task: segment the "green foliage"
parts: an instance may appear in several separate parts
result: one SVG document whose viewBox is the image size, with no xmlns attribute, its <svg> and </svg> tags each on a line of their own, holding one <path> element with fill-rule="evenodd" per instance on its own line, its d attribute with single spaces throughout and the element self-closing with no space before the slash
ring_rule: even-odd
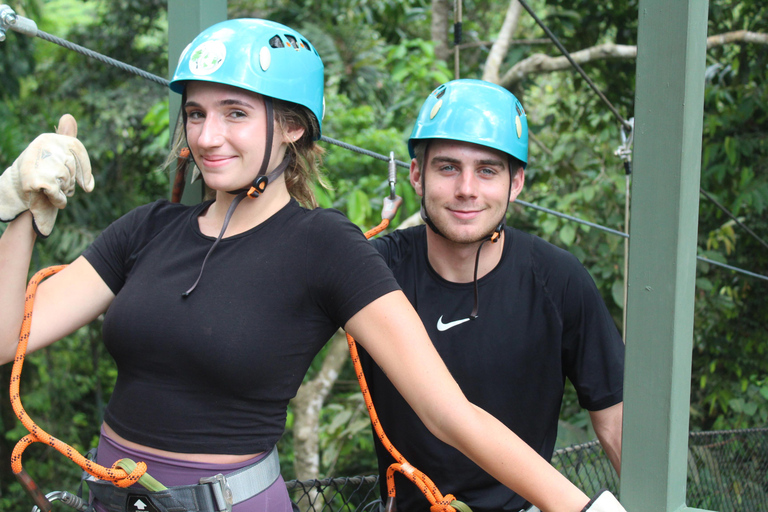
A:
<svg viewBox="0 0 768 512">
<path fill-rule="evenodd" d="M 699 244 L 701 256 L 764 275 L 768 273 L 766 209 L 768 205 L 768 86 L 767 59 L 764 51 L 755 45 L 733 45 L 717 48 L 708 53 L 701 187 L 762 239 L 758 241 L 708 199 L 701 197 Z M 766 282 L 735 275 L 729 271 L 709 265 L 699 265 L 695 319 L 692 395 L 692 424 L 699 429 L 739 428 L 764 425 L 768 407 L 764 389 L 768 366 L 765 355 L 768 350 L 768 313 L 764 306 Z M 768 26 L 765 6 L 755 3 L 722 2 L 712 6 L 709 31 L 721 32 L 742 29 L 764 32 Z"/>
</svg>

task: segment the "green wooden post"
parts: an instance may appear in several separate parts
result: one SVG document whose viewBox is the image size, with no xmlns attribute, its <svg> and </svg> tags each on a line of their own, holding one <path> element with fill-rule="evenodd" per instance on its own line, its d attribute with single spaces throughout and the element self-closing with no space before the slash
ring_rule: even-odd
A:
<svg viewBox="0 0 768 512">
<path fill-rule="evenodd" d="M 173 76 L 180 54 L 189 43 L 204 29 L 216 23 L 227 19 L 227 0 L 168 0 L 169 44 L 168 48 L 169 62 L 169 77 Z M 200 202 L 203 197 L 203 187 L 201 181 L 192 186 L 187 182 L 181 201 L 186 204 L 194 204 Z M 169 92 L 170 103 L 169 104 L 170 128 L 173 133 L 180 108 L 180 95 Z M 170 181 L 173 183 L 173 173 Z"/>
<path fill-rule="evenodd" d="M 634 163 L 632 191 L 625 389 L 625 405 L 621 492 L 621 500 L 629 512 L 692 511 L 685 504 L 687 465 L 698 210 L 708 1 L 704 0 L 640 0 L 635 108 Z"/>
</svg>

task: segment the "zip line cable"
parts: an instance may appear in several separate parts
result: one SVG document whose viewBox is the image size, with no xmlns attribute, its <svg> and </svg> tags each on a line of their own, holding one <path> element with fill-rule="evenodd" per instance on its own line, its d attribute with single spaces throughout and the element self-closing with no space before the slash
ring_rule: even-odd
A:
<svg viewBox="0 0 768 512">
<path fill-rule="evenodd" d="M 633 128 L 628 121 L 622 117 L 618 111 L 599 89 L 596 85 L 575 60 L 546 25 L 542 22 L 531 8 L 524 0 L 518 0 L 522 6 L 532 17 L 562 53 L 566 58 L 585 80 L 588 84 L 612 112 L 619 122 L 627 129 Z"/>
<path fill-rule="evenodd" d="M 169 80 L 103 55 L 99 53 L 37 29 L 35 22 L 21 16 L 17 16 L 7 5 L 0 5 L 0 42 L 5 41 L 5 34 L 8 29 L 30 36 L 40 38 L 104 63 L 134 74 L 164 86 L 168 86 Z M 517 199 L 515 202 L 527 207 L 578 223 L 592 227 L 625 238 L 629 238 L 628 234 L 620 231 Z M 340 141 L 323 135 L 320 140 L 376 159 L 389 162 L 391 158 L 381 154 Z M 744 275 L 767 281 L 768 277 L 736 267 L 697 256 L 698 260 L 712 265 L 719 266 Z M 547 33 L 551 33 L 530 10 L 523 0 L 518 0 L 532 15 Z M 605 101 L 623 123 L 631 129 L 632 125 L 621 117 L 606 98 Z M 569 55 L 552 33 L 550 37 L 565 55 Z M 402 168 L 408 169 L 410 164 L 396 159 L 395 164 Z M 568 59 L 583 73 L 580 67 L 570 58 Z M 597 91 L 601 98 L 605 98 L 601 92 Z M 590 79 L 584 75 L 587 81 L 592 83 Z"/>
<path fill-rule="evenodd" d="M 628 239 L 630 238 L 629 234 L 601 225 L 594 223 L 566 214 L 540 206 L 526 202 L 517 198 L 515 202 L 532 209 L 540 211 L 558 217 L 595 228 L 602 231 Z M 702 262 L 721 267 L 755 278 L 768 281 L 768 276 L 766 276 L 749 271 L 719 262 L 697 255 L 697 260 Z"/>
<path fill-rule="evenodd" d="M 753 237 L 761 244 L 766 248 L 768 248 L 768 243 L 756 234 L 749 228 L 737 219 L 734 214 L 733 214 L 722 205 L 707 192 L 700 188 L 700 193 L 703 195 L 734 221 L 738 225 L 746 231 Z"/>
</svg>

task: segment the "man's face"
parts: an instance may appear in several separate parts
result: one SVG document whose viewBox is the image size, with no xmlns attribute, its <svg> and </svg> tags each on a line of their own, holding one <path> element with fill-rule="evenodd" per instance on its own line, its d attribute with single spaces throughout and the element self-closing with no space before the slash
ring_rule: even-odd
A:
<svg viewBox="0 0 768 512">
<path fill-rule="evenodd" d="M 425 155 L 424 176 L 415 159 L 411 163 L 411 181 L 418 194 L 424 196 L 427 215 L 447 239 L 457 243 L 468 244 L 478 242 L 493 232 L 505 214 L 509 202 L 514 200 L 522 189 L 524 179 L 522 170 L 516 171 L 510 188 L 509 157 L 504 153 L 487 147 L 465 142 L 442 140 L 429 141 Z"/>
</svg>

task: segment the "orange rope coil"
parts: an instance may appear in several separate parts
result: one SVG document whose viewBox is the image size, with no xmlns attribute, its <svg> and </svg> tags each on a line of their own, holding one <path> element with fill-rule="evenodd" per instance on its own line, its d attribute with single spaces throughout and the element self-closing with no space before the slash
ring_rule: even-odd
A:
<svg viewBox="0 0 768 512">
<path fill-rule="evenodd" d="M 31 279 L 26 290 L 24 314 L 16 355 L 12 370 L 10 386 L 10 394 L 11 404 L 16 415 L 30 434 L 22 438 L 15 446 L 11 458 L 11 464 L 13 472 L 17 477 L 23 474 L 22 459 L 22 454 L 27 447 L 37 442 L 44 443 L 54 448 L 71 460 L 91 475 L 100 479 L 109 481 L 120 487 L 127 487 L 134 484 L 146 473 L 147 467 L 145 463 L 139 461 L 135 470 L 129 473 L 115 465 L 109 468 L 99 465 L 85 457 L 69 445 L 50 435 L 41 428 L 28 416 L 21 403 L 19 388 L 22 368 L 25 358 L 29 337 L 35 293 L 40 282 L 44 279 L 62 270 L 67 265 L 57 265 L 38 271 Z"/>
</svg>

